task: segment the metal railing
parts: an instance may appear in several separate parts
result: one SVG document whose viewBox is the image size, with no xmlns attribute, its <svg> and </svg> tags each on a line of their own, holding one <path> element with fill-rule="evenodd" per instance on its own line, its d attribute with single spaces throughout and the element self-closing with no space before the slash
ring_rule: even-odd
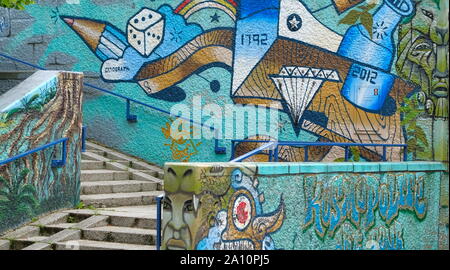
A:
<svg viewBox="0 0 450 270">
<path fill-rule="evenodd" d="M 82 135 L 81 133 L 82 139 L 82 146 L 81 150 L 82 152 L 86 152 L 86 146 L 87 128 L 86 126 L 82 126 Z"/>
<path fill-rule="evenodd" d="M 36 148 L 23 153 L 7 159 L 2 161 L 0 161 L 0 166 L 1 166 L 16 160 L 32 154 L 43 150 L 58 144 L 62 143 L 62 148 L 61 159 L 59 160 L 52 160 L 52 164 L 51 162 L 52 167 L 61 167 L 65 165 L 66 163 L 67 155 L 66 151 L 68 138 L 63 138 L 52 142 Z"/>
<path fill-rule="evenodd" d="M 387 147 L 399 147 L 403 148 L 403 161 L 407 161 L 407 144 L 384 144 L 362 143 L 340 143 L 308 142 L 279 141 L 259 140 L 232 140 L 232 152 L 231 156 L 233 159 L 229 162 L 241 162 L 246 159 L 250 157 L 263 152 L 264 150 L 269 149 L 268 155 L 269 157 L 269 162 L 278 162 L 279 157 L 278 156 L 280 146 L 287 146 L 304 147 L 304 161 L 307 162 L 308 160 L 308 148 L 315 146 L 336 146 L 341 147 L 345 149 L 345 153 L 344 160 L 348 161 L 350 154 L 350 147 L 383 147 L 382 161 L 387 161 Z M 236 152 L 235 148 L 237 143 L 265 143 L 256 149 L 236 158 L 234 158 Z"/>
<path fill-rule="evenodd" d="M 135 103 L 140 105 L 165 114 L 170 116 L 179 118 L 192 123 L 193 124 L 203 127 L 208 128 L 212 131 L 214 131 L 214 135 L 215 141 L 214 146 L 214 150 L 216 154 L 226 154 L 226 147 L 219 147 L 219 130 L 213 127 L 200 123 L 188 118 L 183 117 L 179 115 L 175 115 L 168 111 L 145 103 L 135 99 L 126 96 L 121 94 L 116 93 L 88 83 L 83 83 L 83 85 L 97 90 L 117 97 L 126 100 L 126 112 L 125 116 L 128 122 L 137 122 L 137 115 L 131 114 L 131 103 Z M 27 62 L 7 55 L 3 53 L 0 53 L 0 56 L 11 60 L 17 62 L 33 67 L 40 70 L 47 70 L 47 69 Z"/>
<path fill-rule="evenodd" d="M 156 231 L 157 235 L 156 236 L 156 249 L 159 250 L 160 250 L 161 244 L 161 232 L 162 214 L 162 209 L 161 204 L 162 206 L 162 200 L 164 199 L 164 195 L 160 195 L 156 197 L 157 207 L 157 212 Z"/>
</svg>

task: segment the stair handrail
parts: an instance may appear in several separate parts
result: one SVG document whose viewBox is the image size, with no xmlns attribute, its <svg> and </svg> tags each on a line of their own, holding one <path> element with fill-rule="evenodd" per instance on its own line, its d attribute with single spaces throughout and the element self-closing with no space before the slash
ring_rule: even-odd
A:
<svg viewBox="0 0 450 270">
<path fill-rule="evenodd" d="M 67 155 L 66 151 L 68 138 L 62 138 L 52 142 L 38 147 L 20 154 L 5 160 L 0 161 L 0 166 L 6 165 L 6 164 L 32 154 L 43 150 L 58 144 L 62 143 L 62 150 L 61 159 L 59 160 L 52 160 L 52 164 L 51 162 L 52 167 L 61 167 L 65 165 L 66 163 Z"/>
<path fill-rule="evenodd" d="M 94 85 L 89 83 L 83 82 L 83 85 L 100 91 L 126 100 L 126 117 L 127 121 L 132 122 L 137 122 L 137 116 L 130 113 L 130 108 L 131 102 L 136 103 L 142 106 L 155 110 L 173 117 L 176 117 L 192 123 L 193 124 L 208 128 L 215 133 L 214 136 L 215 143 L 214 148 L 216 154 L 226 154 L 226 147 L 219 147 L 219 130 L 214 127 L 201 123 L 197 122 L 192 119 L 183 117 L 179 115 L 175 115 L 168 111 L 140 101 L 121 94 L 116 93 L 111 91 Z M 27 62 L 0 52 L 0 56 L 11 60 L 17 62 L 33 67 L 40 70 L 47 70 L 46 68 L 36 65 Z"/>
<path fill-rule="evenodd" d="M 387 147 L 399 147 L 403 148 L 403 161 L 407 161 L 407 144 L 387 144 L 365 143 L 350 143 L 328 142 L 312 142 L 290 141 L 280 141 L 258 140 L 232 140 L 231 148 L 232 146 L 231 162 L 240 162 L 261 152 L 266 149 L 270 146 L 273 146 L 273 149 L 269 150 L 269 162 L 273 161 L 278 162 L 278 156 L 279 146 L 296 146 L 304 148 L 304 161 L 307 162 L 308 160 L 308 148 L 312 146 L 336 146 L 344 148 L 345 152 L 344 160 L 348 162 L 349 156 L 349 147 L 383 147 L 382 161 L 387 161 Z M 236 150 L 235 150 L 237 143 L 243 143 L 241 142 L 258 143 L 267 143 L 262 146 L 239 157 L 235 158 L 234 157 Z"/>
<path fill-rule="evenodd" d="M 162 200 L 164 200 L 164 194 L 162 194 L 156 197 L 157 208 L 157 212 L 156 231 L 157 235 L 156 236 L 156 249 L 159 250 L 160 250 L 161 246 L 161 236 L 162 216 Z"/>
</svg>

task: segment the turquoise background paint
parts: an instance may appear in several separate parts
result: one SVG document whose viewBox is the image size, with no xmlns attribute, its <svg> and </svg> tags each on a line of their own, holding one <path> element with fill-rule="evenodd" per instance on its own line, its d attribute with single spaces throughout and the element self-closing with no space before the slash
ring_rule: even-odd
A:
<svg viewBox="0 0 450 270">
<path fill-rule="evenodd" d="M 73 16 L 109 22 L 120 30 L 125 31 L 128 19 L 143 7 L 157 10 L 163 3 L 175 8 L 183 1 L 141 1 L 113 2 L 106 5 L 95 4 L 94 1 L 81 0 L 79 5 L 73 5 L 58 1 L 57 5 L 44 2 L 38 5 L 31 5 L 26 7 L 26 12 L 35 19 L 31 27 L 25 28 L 4 47 L 1 51 L 14 55 L 15 50 L 23 44 L 25 40 L 37 35 L 45 35 L 50 36 L 51 40 L 36 63 L 42 66 L 46 65 L 50 55 L 56 51 L 74 58 L 75 62 L 72 67 L 72 71 L 82 71 L 86 73 L 99 74 L 102 62 L 94 55 L 77 34 L 59 18 L 55 23 L 51 17 L 58 10 L 58 15 Z M 161 134 L 161 129 L 169 119 L 166 115 L 138 106 L 133 105 L 132 113 L 138 115 L 138 122 L 130 124 L 125 119 L 125 101 L 104 94 L 86 87 L 87 92 L 83 107 L 84 124 L 87 128 L 87 137 L 162 166 L 167 161 L 177 161 L 172 158 L 170 150 L 164 143 L 171 143 Z M 213 93 L 209 88 L 209 83 L 195 73 L 177 85 L 185 91 L 187 96 L 181 103 L 191 105 L 194 95 L 201 95 L 205 103 L 214 102 L 221 106 L 234 103 L 230 97 L 231 79 L 232 73 L 222 68 L 211 68 L 201 72 L 201 76 L 211 80 L 219 80 L 222 89 L 217 93 Z M 117 93 L 125 95 L 162 109 L 169 110 L 175 103 L 149 97 L 145 93 L 140 86 L 134 83 L 108 83 L 100 80 L 93 83 L 111 90 Z M 234 23 L 228 15 L 221 10 L 213 9 L 204 9 L 190 16 L 186 23 L 196 24 L 202 27 L 204 31 L 220 27 L 234 27 Z M 194 155 L 189 161 L 225 161 L 229 160 L 231 152 L 229 141 L 221 141 L 221 145 L 227 147 L 227 155 L 216 155 L 213 150 L 213 141 L 203 140 L 199 148 L 200 154 Z M 308 132 L 301 130 L 298 137 L 295 133 L 287 113 L 279 112 L 280 122 L 284 124 L 279 136 L 280 140 L 315 141 L 319 137 Z M 336 23 L 348 13 L 348 10 L 339 16 L 332 5 L 314 14 L 321 22 L 341 35 L 345 33 L 348 26 Z M 310 10 L 314 11 L 331 4 L 329 0 L 311 1 L 303 1 Z M 210 17 L 216 13 L 220 16 L 220 23 L 212 22 Z M 249 132 L 246 136 L 256 135 L 256 132 Z M 95 93 L 95 98 L 89 97 L 89 93 Z M 102 123 L 99 119 L 105 117 L 106 122 Z M 100 136 L 97 131 L 102 131 Z"/>
<path fill-rule="evenodd" d="M 375 162 L 365 163 L 354 163 L 337 164 L 329 163 L 307 163 L 311 167 L 316 167 L 316 173 L 290 173 L 286 171 L 286 164 L 274 163 L 266 163 L 263 170 L 261 164 L 255 163 L 192 163 L 188 164 L 172 163 L 166 165 L 166 171 L 169 167 L 175 170 L 179 167 L 185 169 L 199 170 L 207 174 L 211 168 L 223 168 L 227 171 L 242 170 L 256 168 L 256 174 L 248 176 L 258 183 L 255 187 L 257 194 L 263 195 L 264 199 L 261 205 L 263 215 L 268 215 L 279 208 L 281 198 L 285 205 L 285 217 L 281 226 L 278 230 L 270 234 L 275 249 L 290 250 L 324 250 L 347 249 L 376 249 L 378 248 L 367 244 L 377 232 L 391 230 L 401 231 L 401 242 L 394 242 L 391 233 L 390 246 L 382 242 L 378 249 L 434 250 L 439 248 L 440 238 L 449 236 L 439 231 L 441 206 L 440 199 L 444 191 L 440 189 L 440 183 L 448 181 L 448 173 L 445 172 L 446 168 L 442 163 L 432 162 L 422 162 L 392 163 L 393 168 L 390 172 L 379 168 L 384 164 Z M 392 179 L 400 179 L 404 177 L 411 177 L 410 179 L 423 179 L 424 195 L 427 205 L 424 217 L 418 217 L 415 212 L 408 209 L 400 209 L 397 216 L 389 224 L 380 217 L 380 202 L 374 211 L 375 224 L 366 231 L 364 223 L 368 212 L 360 214 L 361 221 L 360 234 L 354 225 L 350 223 L 349 218 L 342 222 L 335 232 L 334 236 L 325 235 L 322 239 L 315 231 L 315 223 L 304 228 L 307 205 L 307 198 L 316 196 L 311 190 L 305 190 L 305 179 L 312 178 L 338 187 L 339 179 L 346 178 L 353 186 L 359 179 L 375 190 L 383 184 L 401 183 L 401 179 L 390 183 L 388 177 Z M 229 206 L 234 204 L 225 200 L 223 211 L 230 213 Z M 202 195 L 210 193 L 199 186 L 200 193 L 198 199 L 202 202 Z M 353 165 L 358 164 L 359 170 L 372 171 L 364 173 L 357 173 Z M 290 163 L 291 167 L 300 166 L 304 163 Z M 221 174 L 216 180 L 223 185 L 223 180 Z M 208 183 L 214 181 L 214 176 L 209 176 Z M 233 225 L 227 222 L 226 232 Z M 359 235 L 363 238 L 361 242 L 356 241 Z M 347 172 L 341 172 L 345 165 Z M 240 189 L 233 190 L 231 196 Z M 168 176 L 167 180 L 174 180 Z M 347 196 L 351 193 L 343 192 Z M 243 240 L 237 238 L 232 241 Z"/>
</svg>

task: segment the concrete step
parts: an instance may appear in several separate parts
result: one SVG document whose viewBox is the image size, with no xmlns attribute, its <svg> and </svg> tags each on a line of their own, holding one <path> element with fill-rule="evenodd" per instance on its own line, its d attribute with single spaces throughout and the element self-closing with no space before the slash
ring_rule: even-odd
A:
<svg viewBox="0 0 450 270">
<path fill-rule="evenodd" d="M 78 240 L 76 241 L 72 241 L 68 243 L 66 242 L 56 243 L 55 248 L 57 250 L 75 250 L 73 249 L 82 250 L 156 250 L 156 246 L 144 245 L 140 245 L 121 243 L 106 242 L 102 241 L 82 240 Z"/>
<path fill-rule="evenodd" d="M 10 249 L 13 250 L 20 250 L 32 245 L 36 242 L 43 241 L 49 237 L 47 236 L 35 236 L 31 237 L 18 239 L 16 239 L 12 241 Z"/>
<path fill-rule="evenodd" d="M 105 169 L 114 170 L 125 170 L 131 172 L 138 172 L 147 174 L 156 178 L 160 178 L 161 174 L 158 171 L 152 170 L 148 168 L 138 169 L 132 167 L 134 167 L 130 162 L 124 161 L 114 161 L 108 162 L 109 161 L 105 162 Z"/>
<path fill-rule="evenodd" d="M 109 217 L 109 225 L 115 226 L 130 227 L 149 229 L 156 229 L 156 205 L 146 205 L 144 206 L 128 206 L 109 208 L 103 208 L 94 210 L 88 209 L 75 209 L 65 210 L 66 213 L 70 213 L 71 216 L 75 217 L 89 215 L 101 215 Z"/>
<path fill-rule="evenodd" d="M 93 161 L 97 160 L 95 155 L 93 153 L 89 152 L 82 152 L 81 155 L 81 159 L 84 160 L 95 160 Z"/>
<path fill-rule="evenodd" d="M 81 160 L 81 170 L 94 170 L 105 169 L 105 162 L 92 160 Z"/>
<path fill-rule="evenodd" d="M 65 229 L 75 226 L 77 224 L 71 223 L 61 223 L 57 224 L 51 224 L 43 226 L 40 229 L 41 231 L 41 235 L 49 236 L 57 233 Z"/>
<path fill-rule="evenodd" d="M 80 195 L 81 202 L 82 200 L 85 205 L 91 205 L 95 207 L 113 207 L 124 206 L 145 205 L 156 204 L 156 196 L 157 196 L 163 193 L 160 191 L 149 191 L 145 192 L 121 193 L 104 194 L 86 195 Z"/>
<path fill-rule="evenodd" d="M 132 228 L 115 226 L 103 226 L 105 227 L 100 227 L 85 229 L 83 231 L 83 239 L 89 240 L 109 242 L 114 242 L 131 244 L 146 245 L 155 245 L 156 231 L 151 229 Z"/>
<path fill-rule="evenodd" d="M 127 171 L 102 170 L 101 170 L 85 170 L 81 171 L 81 181 L 104 181 L 123 180 L 129 180 L 130 178 L 130 173 Z"/>
<path fill-rule="evenodd" d="M 120 193 L 140 192 L 149 191 L 155 191 L 157 188 L 157 184 L 149 181 L 125 180 L 120 181 L 118 180 L 114 181 L 105 181 L 81 182 L 81 195 L 97 194 Z"/>
<path fill-rule="evenodd" d="M 96 144 L 91 142 L 87 142 L 86 144 L 89 148 L 90 149 L 94 149 L 99 151 L 103 151 L 106 153 L 106 157 L 115 160 L 126 160 L 130 162 L 131 162 L 130 166 L 135 169 L 142 170 L 151 170 L 156 172 L 162 175 L 165 171 L 163 169 L 155 165 L 153 165 L 133 157 L 126 155 L 105 147 Z"/>
</svg>

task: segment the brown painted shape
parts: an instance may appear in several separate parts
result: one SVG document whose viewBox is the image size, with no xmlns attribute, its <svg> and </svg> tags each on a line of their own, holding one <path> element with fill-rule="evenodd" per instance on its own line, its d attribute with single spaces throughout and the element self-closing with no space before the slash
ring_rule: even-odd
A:
<svg viewBox="0 0 450 270">
<path fill-rule="evenodd" d="M 352 142 L 361 143 L 382 143 L 389 144 L 404 143 L 404 139 L 400 124 L 400 114 L 398 110 L 391 116 L 386 116 L 365 111 L 356 107 L 347 101 L 340 93 L 343 83 L 326 81 L 311 102 L 307 110 L 324 113 L 328 120 L 327 126 L 323 127 L 327 132 L 314 126 L 305 126 L 304 122 L 302 128 L 332 141 Z M 340 56 L 302 43 L 279 38 L 265 56 L 252 71 L 233 97 L 233 101 L 248 104 L 245 100 L 249 99 L 252 103 L 260 99 L 268 99 L 281 100 L 281 97 L 268 75 L 278 74 L 282 66 L 303 66 L 337 70 L 342 81 L 344 81 L 352 62 Z M 406 82 L 399 78 L 396 78 L 389 96 L 395 100 L 398 109 L 405 96 L 414 90 L 415 85 Z M 363 149 L 366 156 L 373 160 L 377 160 L 382 153 L 382 147 Z M 387 158 L 391 160 L 400 160 L 402 149 L 398 148 L 388 148 Z M 275 103 L 277 105 L 267 105 L 278 109 L 280 105 Z"/>
<path fill-rule="evenodd" d="M 364 1 L 362 0 L 333 0 L 335 5 L 335 7 L 339 14 L 357 5 L 362 2 Z"/>
<path fill-rule="evenodd" d="M 102 23 L 90 20 L 82 19 L 72 19 L 66 18 L 65 20 L 69 25 L 76 33 L 82 37 L 82 38 L 90 48 L 91 50 L 95 52 L 100 40 L 102 34 L 106 26 L 104 23 Z"/>
<path fill-rule="evenodd" d="M 215 63 L 221 63 L 228 66 L 232 66 L 232 54 L 233 32 L 230 30 L 222 29 L 220 30 L 215 30 L 202 34 L 198 36 L 178 50 L 172 54 L 162 59 L 144 65 L 138 73 L 135 78 L 146 92 L 150 94 L 156 93 L 169 87 L 181 81 L 203 66 Z"/>
<path fill-rule="evenodd" d="M 171 70 L 155 77 L 140 81 L 139 84 L 148 94 L 153 94 L 170 87 L 182 81 L 201 67 L 214 63 L 222 63 L 226 65 L 231 66 L 232 53 L 230 49 L 217 46 L 209 46 L 201 49 L 195 52 L 182 63 Z"/>
</svg>

